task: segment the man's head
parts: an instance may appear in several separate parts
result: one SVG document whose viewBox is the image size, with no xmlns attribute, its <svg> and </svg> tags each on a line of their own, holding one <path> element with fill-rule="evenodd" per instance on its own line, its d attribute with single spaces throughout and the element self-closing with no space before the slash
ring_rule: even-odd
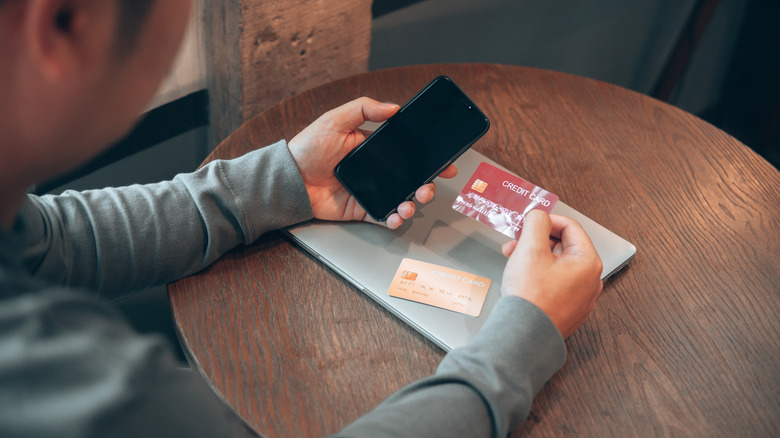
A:
<svg viewBox="0 0 780 438">
<path fill-rule="evenodd" d="M 119 9 L 115 48 L 116 54 L 120 58 L 130 52 L 134 48 L 144 22 L 148 14 L 150 8 L 153 4 L 155 0 L 118 0 L 119 4 Z"/>
<path fill-rule="evenodd" d="M 0 88 L 0 185 L 30 184 L 53 176 L 79 164 L 119 138 L 129 129 L 154 93 L 168 70 L 178 49 L 190 14 L 191 0 L 0 0 Z"/>
</svg>

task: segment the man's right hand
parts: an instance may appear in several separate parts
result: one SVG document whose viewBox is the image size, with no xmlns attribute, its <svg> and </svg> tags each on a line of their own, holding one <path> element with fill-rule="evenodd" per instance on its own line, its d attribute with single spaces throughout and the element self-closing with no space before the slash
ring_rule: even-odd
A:
<svg viewBox="0 0 780 438">
<path fill-rule="evenodd" d="M 502 294 L 518 296 L 534 304 L 549 316 L 564 338 L 572 334 L 586 319 L 595 306 L 595 302 L 603 287 L 600 277 L 602 272 L 602 262 L 589 237 L 580 225 L 572 219 L 557 215 L 551 215 L 539 210 L 532 210 L 526 217 L 519 240 L 510 242 L 502 246 L 502 252 L 509 258 L 503 274 Z"/>
</svg>

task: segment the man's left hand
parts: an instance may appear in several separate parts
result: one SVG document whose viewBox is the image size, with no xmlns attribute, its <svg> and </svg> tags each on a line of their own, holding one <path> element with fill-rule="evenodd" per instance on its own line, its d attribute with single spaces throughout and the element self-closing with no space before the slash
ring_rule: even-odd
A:
<svg viewBox="0 0 780 438">
<path fill-rule="evenodd" d="M 327 112 L 293 138 L 287 145 L 300 171 L 307 189 L 315 218 L 326 220 L 346 221 L 361 220 L 376 223 L 341 184 L 334 174 L 334 168 L 341 159 L 361 143 L 369 134 L 359 128 L 365 121 L 382 122 L 394 115 L 399 109 L 398 105 L 379 102 L 366 97 L 362 97 Z M 392 214 L 383 224 L 391 229 L 398 228 L 404 220 L 412 217 L 415 212 L 415 202 L 407 201 L 399 205 L 396 213 Z M 415 199 L 421 203 L 429 202 L 435 195 L 436 187 L 433 182 L 419 188 L 415 194 Z M 451 178 L 457 175 L 457 169 L 451 165 L 438 176 L 445 178 Z"/>
</svg>

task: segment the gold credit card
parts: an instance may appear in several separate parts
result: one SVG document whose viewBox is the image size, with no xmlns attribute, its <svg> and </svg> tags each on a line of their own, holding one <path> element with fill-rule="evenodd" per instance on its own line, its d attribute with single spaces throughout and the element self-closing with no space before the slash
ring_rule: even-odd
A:
<svg viewBox="0 0 780 438">
<path fill-rule="evenodd" d="M 393 279 L 388 292 L 390 296 L 414 301 L 473 316 L 479 316 L 491 283 L 490 279 L 465 272 L 404 257 Z"/>
</svg>

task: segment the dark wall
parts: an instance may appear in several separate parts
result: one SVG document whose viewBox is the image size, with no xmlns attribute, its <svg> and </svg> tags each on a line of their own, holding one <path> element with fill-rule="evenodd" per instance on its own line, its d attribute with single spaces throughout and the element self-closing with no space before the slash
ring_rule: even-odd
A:
<svg viewBox="0 0 780 438">
<path fill-rule="evenodd" d="M 738 138 L 780 168 L 780 2 L 773 0 L 756 0 L 749 3 L 742 28 L 737 41 L 737 46 L 730 63 L 721 98 L 717 105 L 703 115 L 704 118 Z"/>
<path fill-rule="evenodd" d="M 606 81 L 650 95 L 654 92 L 676 47 L 692 38 L 685 29 L 701 5 L 715 6 L 693 50 L 685 58 L 684 69 L 667 101 L 724 129 L 778 165 L 777 146 L 778 141 L 777 84 L 780 44 L 777 36 L 778 2 L 774 0 L 682 0 L 672 1 L 650 0 L 544 0 L 423 0 L 379 17 L 374 21 L 370 68 L 375 69 L 403 65 L 445 62 L 490 62 L 538 67 L 571 73 Z"/>
</svg>

